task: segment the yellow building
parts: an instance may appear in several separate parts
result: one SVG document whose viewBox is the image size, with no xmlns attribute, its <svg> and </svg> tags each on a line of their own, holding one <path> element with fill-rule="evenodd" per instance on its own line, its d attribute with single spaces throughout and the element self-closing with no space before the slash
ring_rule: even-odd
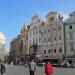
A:
<svg viewBox="0 0 75 75">
<path fill-rule="evenodd" d="M 6 41 L 5 43 L 5 37 L 1 31 L 0 33 L 0 59 L 2 59 L 3 61 L 4 57 L 5 45 Z"/>
</svg>

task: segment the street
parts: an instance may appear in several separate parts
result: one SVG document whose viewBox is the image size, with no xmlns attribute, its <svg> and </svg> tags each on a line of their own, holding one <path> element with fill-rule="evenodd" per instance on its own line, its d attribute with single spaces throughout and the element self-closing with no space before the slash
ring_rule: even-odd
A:
<svg viewBox="0 0 75 75">
<path fill-rule="evenodd" d="M 3 75 L 29 75 L 29 71 L 27 67 L 26 69 L 24 66 L 18 66 L 10 65 L 6 65 L 6 73 Z M 72 68 L 55 68 L 54 66 L 54 71 L 53 75 L 75 75 L 75 67 L 74 69 Z M 35 73 L 35 75 L 45 75 L 44 71 L 44 67 L 37 67 L 37 69 Z"/>
</svg>

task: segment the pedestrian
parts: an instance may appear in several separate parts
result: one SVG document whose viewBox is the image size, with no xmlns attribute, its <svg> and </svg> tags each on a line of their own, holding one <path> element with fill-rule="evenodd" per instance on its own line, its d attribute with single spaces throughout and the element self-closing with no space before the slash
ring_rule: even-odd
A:
<svg viewBox="0 0 75 75">
<path fill-rule="evenodd" d="M 53 72 L 53 68 L 51 64 L 49 63 L 51 62 L 47 62 L 47 64 L 45 66 L 45 71 L 46 75 L 51 75 Z"/>
<path fill-rule="evenodd" d="M 33 59 L 29 64 L 29 67 L 30 75 L 34 75 L 34 73 L 36 69 L 36 61 L 35 63 Z"/>
<path fill-rule="evenodd" d="M 4 74 L 6 69 L 4 64 L 3 61 L 0 60 L 0 75 L 3 75 Z"/>
<path fill-rule="evenodd" d="M 0 60 L 0 75 L 1 75 L 1 58 Z"/>
<path fill-rule="evenodd" d="M 69 62 L 66 63 L 68 69 L 70 66 Z"/>
<path fill-rule="evenodd" d="M 29 66 L 28 65 L 27 60 L 25 63 L 25 67 Z"/>
</svg>

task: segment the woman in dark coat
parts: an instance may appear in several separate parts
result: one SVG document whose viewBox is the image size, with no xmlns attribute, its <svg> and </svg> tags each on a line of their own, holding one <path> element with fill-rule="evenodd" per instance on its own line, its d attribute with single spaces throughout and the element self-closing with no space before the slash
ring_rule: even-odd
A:
<svg viewBox="0 0 75 75">
<path fill-rule="evenodd" d="M 0 64 L 0 68 L 1 70 L 0 71 L 1 75 L 3 75 L 4 74 L 6 69 L 4 63 L 3 65 L 3 61 L 1 61 Z"/>
</svg>

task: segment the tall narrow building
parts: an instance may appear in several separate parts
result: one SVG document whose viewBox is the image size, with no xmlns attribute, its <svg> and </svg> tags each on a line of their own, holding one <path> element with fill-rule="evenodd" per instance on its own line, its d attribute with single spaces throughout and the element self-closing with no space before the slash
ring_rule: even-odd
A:
<svg viewBox="0 0 75 75">
<path fill-rule="evenodd" d="M 5 47 L 5 42 L 6 44 L 5 40 L 5 37 L 1 31 L 0 34 L 0 59 L 4 60 Z"/>
<path fill-rule="evenodd" d="M 35 15 L 36 16 L 33 16 L 31 25 L 30 26 L 28 34 L 28 52 L 32 60 L 33 57 L 34 59 L 37 58 L 37 59 L 41 57 L 42 53 L 41 52 L 41 41 L 40 28 L 40 20 L 39 16 Z"/>
<path fill-rule="evenodd" d="M 69 15 L 69 19 L 66 21 L 65 26 L 65 35 L 66 49 L 66 57 L 68 58 L 65 58 L 69 60 L 68 61 L 72 62 L 74 58 L 74 62 L 75 60 L 75 11 L 74 11 Z"/>
<path fill-rule="evenodd" d="M 52 59 L 57 61 L 58 60 L 63 59 L 63 58 L 65 54 L 64 50 L 65 52 L 64 47 L 64 30 L 63 32 L 64 28 L 64 24 L 62 15 L 56 12 L 50 12 L 46 17 L 46 24 L 43 28 L 43 57 L 46 59 Z"/>
</svg>

